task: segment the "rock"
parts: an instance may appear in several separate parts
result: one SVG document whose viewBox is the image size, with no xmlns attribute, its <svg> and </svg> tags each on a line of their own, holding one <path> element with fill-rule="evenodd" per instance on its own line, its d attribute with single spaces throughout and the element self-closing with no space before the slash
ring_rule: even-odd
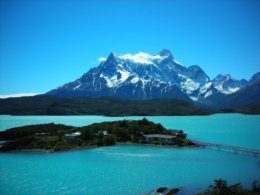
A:
<svg viewBox="0 0 260 195">
<path fill-rule="evenodd" d="M 160 187 L 155 191 L 158 193 L 162 193 L 168 189 L 167 187 Z"/>
</svg>

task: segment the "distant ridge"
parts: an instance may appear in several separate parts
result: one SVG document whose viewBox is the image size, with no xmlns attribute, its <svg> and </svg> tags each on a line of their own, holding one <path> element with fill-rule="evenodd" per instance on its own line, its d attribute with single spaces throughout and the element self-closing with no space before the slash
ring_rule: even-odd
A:
<svg viewBox="0 0 260 195">
<path fill-rule="evenodd" d="M 63 98 L 47 96 L 36 96 L 32 97 L 26 97 L 16 98 L 0 99 L 0 114 L 23 115 L 95 115 L 118 116 L 126 116 L 135 115 L 142 116 L 169 115 L 204 115 L 211 114 L 211 112 L 207 110 L 198 108 L 180 100 L 170 99 L 144 100 L 127 100 L 117 99 L 109 97 L 95 98 Z"/>
<path fill-rule="evenodd" d="M 19 93 L 17 94 L 12 94 L 0 95 L 0 99 L 10 98 L 14 97 L 12 98 L 17 97 L 25 97 L 39 95 L 39 93 Z"/>
</svg>

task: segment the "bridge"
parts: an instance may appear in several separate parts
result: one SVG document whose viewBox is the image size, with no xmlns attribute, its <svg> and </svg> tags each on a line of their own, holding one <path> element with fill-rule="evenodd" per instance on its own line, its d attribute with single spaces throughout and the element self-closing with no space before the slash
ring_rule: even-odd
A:
<svg viewBox="0 0 260 195">
<path fill-rule="evenodd" d="M 196 141 L 191 141 L 196 145 L 206 147 L 210 147 L 222 149 L 232 150 L 238 152 L 250 153 L 255 155 L 259 155 L 260 154 L 260 150 L 255 149 L 251 149 L 242 147 L 230 146 L 222 144 L 218 144 L 208 143 Z"/>
</svg>

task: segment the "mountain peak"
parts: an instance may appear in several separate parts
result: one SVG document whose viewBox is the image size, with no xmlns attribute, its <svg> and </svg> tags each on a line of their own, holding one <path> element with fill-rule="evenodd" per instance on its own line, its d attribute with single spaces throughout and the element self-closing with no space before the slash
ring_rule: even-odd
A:
<svg viewBox="0 0 260 195">
<path fill-rule="evenodd" d="M 108 59 L 112 60 L 110 59 L 115 59 L 116 57 L 116 53 L 115 52 L 111 52 L 108 57 L 107 59 L 110 60 Z"/>
<path fill-rule="evenodd" d="M 212 80 L 228 80 L 232 79 L 231 75 L 229 74 L 223 74 L 225 75 L 221 74 L 218 74 L 215 79 Z"/>
<path fill-rule="evenodd" d="M 224 94 L 230 94 L 234 93 L 239 90 L 243 88 L 247 85 L 248 81 L 247 81 L 244 79 L 239 80 L 234 78 L 229 74 L 223 74 L 225 75 L 219 74 L 217 77 L 212 80 L 212 82 L 215 88 L 219 91 Z"/>
<path fill-rule="evenodd" d="M 200 66 L 196 65 L 190 65 L 192 66 L 188 67 L 188 69 L 194 71 L 198 72 L 199 71 L 203 71 Z"/>
<path fill-rule="evenodd" d="M 252 77 L 251 76 L 250 82 L 255 82 L 256 80 L 260 80 L 260 72 L 255 73 Z"/>
<path fill-rule="evenodd" d="M 109 58 L 106 58 L 100 65 L 100 66 L 105 68 L 105 69 L 109 67 L 109 69 L 113 68 L 112 69 L 116 67 L 118 62 L 118 56 L 113 52 L 111 52 L 108 57 Z"/>
<path fill-rule="evenodd" d="M 173 56 L 170 50 L 166 49 L 163 49 L 157 54 L 164 57 L 169 57 L 173 59 Z"/>
<path fill-rule="evenodd" d="M 230 74 L 225 74 L 224 76 L 228 79 L 233 79 Z"/>
</svg>

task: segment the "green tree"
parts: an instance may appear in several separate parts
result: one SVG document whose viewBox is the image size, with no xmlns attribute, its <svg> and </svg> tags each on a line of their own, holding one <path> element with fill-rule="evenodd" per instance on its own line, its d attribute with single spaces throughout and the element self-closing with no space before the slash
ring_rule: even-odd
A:
<svg viewBox="0 0 260 195">
<path fill-rule="evenodd" d="M 128 126 L 128 122 L 125 120 L 119 122 L 119 126 L 123 128 L 127 128 Z"/>
<path fill-rule="evenodd" d="M 259 183 L 255 180 L 252 184 L 252 191 L 256 193 L 259 193 L 260 195 L 260 183 Z"/>
<path fill-rule="evenodd" d="M 243 189 L 243 187 L 240 183 L 234 184 L 229 186 L 226 180 L 220 179 L 216 180 L 214 180 L 214 185 L 210 185 L 204 192 L 198 194 L 201 195 L 246 195 L 251 194 L 249 190 L 247 190 Z"/>
<path fill-rule="evenodd" d="M 115 145 L 116 141 L 116 136 L 112 135 L 106 135 L 108 136 L 104 136 L 103 139 L 103 145 L 106 146 Z"/>
<path fill-rule="evenodd" d="M 87 141 L 92 140 L 94 139 L 95 135 L 95 133 L 90 129 L 88 129 L 82 132 L 82 138 Z"/>
<path fill-rule="evenodd" d="M 124 128 L 120 128 L 116 129 L 115 133 L 118 139 L 118 141 L 124 141 L 122 142 L 126 141 L 130 141 L 131 139 L 130 133 L 129 133 L 128 129 Z"/>
</svg>

